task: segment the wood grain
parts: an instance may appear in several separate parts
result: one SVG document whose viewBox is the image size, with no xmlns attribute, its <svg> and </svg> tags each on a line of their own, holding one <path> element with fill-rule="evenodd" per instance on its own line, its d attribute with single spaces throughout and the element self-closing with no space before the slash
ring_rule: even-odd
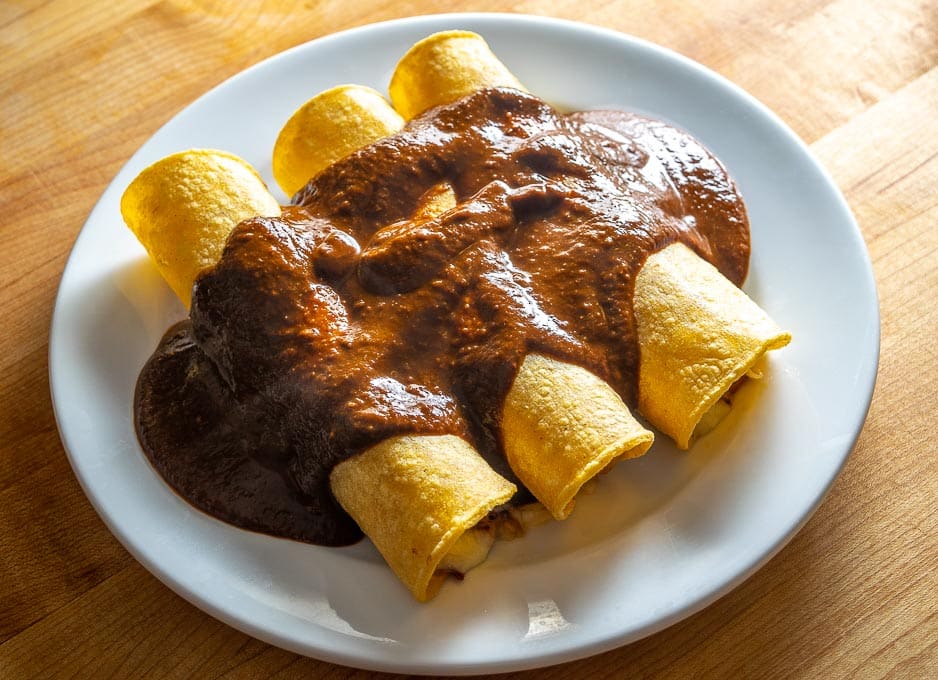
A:
<svg viewBox="0 0 938 680">
<path fill-rule="evenodd" d="M 638 35 L 687 55 L 730 78 L 772 108 L 804 138 L 833 175 L 858 218 L 876 273 L 882 316 L 881 364 L 870 413 L 855 451 L 824 504 L 797 537 L 769 564 L 739 588 L 699 614 L 645 640 L 589 659 L 505 678 L 732 677 L 938 677 L 938 440 L 935 436 L 938 320 L 938 3 L 928 0 L 871 3 L 864 0 L 740 0 L 444 2 L 431 0 L 290 2 L 21 0 L 0 3 L 0 298 L 0 677 L 279 677 L 366 678 L 372 674 L 308 659 L 268 646 L 218 622 L 176 596 L 135 562 L 109 533 L 83 494 L 67 462 L 55 429 L 47 376 L 48 331 L 57 287 L 69 250 L 89 211 L 120 166 L 164 122 L 208 88 L 265 57 L 319 36 L 372 21 L 460 9 L 524 12 L 581 20 Z"/>
</svg>

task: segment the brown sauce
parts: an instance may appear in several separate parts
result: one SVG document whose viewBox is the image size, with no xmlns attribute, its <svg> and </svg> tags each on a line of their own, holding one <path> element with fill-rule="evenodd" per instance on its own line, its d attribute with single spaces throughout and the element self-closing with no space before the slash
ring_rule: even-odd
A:
<svg viewBox="0 0 938 680">
<path fill-rule="evenodd" d="M 338 545 L 356 541 L 361 533 L 330 495 L 327 477 L 334 464 L 393 434 L 455 434 L 467 438 L 500 473 L 517 482 L 502 457 L 498 433 L 500 406 L 523 356 L 533 350 L 584 366 L 608 381 L 630 404 L 635 402 L 638 354 L 631 305 L 634 278 L 649 254 L 675 241 L 683 241 L 739 285 L 746 276 L 749 252 L 748 224 L 743 203 L 722 165 L 690 135 L 664 123 L 616 110 L 561 115 L 535 97 L 510 90 L 486 90 L 417 118 L 399 133 L 367 147 L 326 169 L 301 190 L 280 218 L 253 218 L 242 223 L 230 235 L 221 261 L 197 279 L 189 319 L 170 329 L 140 374 L 134 411 L 139 439 L 154 466 L 183 497 L 206 512 L 241 527 L 319 544 Z M 439 217 L 411 220 L 423 196 L 443 181 L 452 185 L 459 206 Z"/>
</svg>

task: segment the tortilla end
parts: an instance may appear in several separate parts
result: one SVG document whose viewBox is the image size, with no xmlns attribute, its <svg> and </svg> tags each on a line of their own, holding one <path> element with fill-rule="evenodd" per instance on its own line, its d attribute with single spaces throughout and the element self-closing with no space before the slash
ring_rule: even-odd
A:
<svg viewBox="0 0 938 680">
<path fill-rule="evenodd" d="M 397 132 L 403 127 L 404 121 L 381 94 L 370 87 L 354 84 L 343 84 L 324 90 L 308 100 L 295 111 L 280 130 L 272 152 L 272 170 L 276 182 L 287 195 L 294 195 L 313 177 L 330 165 L 365 146 Z"/>
<path fill-rule="evenodd" d="M 431 583 L 439 562 L 465 531 L 476 525 L 492 509 L 508 501 L 517 491 L 515 485 L 498 475 L 465 440 L 453 435 L 403 435 L 387 439 L 338 464 L 330 474 L 330 485 L 337 500 L 372 541 L 396 575 L 419 602 L 432 598 Z"/>
<path fill-rule="evenodd" d="M 777 336 L 766 339 L 764 343 L 745 360 L 725 376 L 719 383 L 715 384 L 712 390 L 694 411 L 690 413 L 684 426 L 675 438 L 675 442 L 679 449 L 687 451 L 696 439 L 695 433 L 698 425 L 704 416 L 730 389 L 736 382 L 746 376 L 754 366 L 764 359 L 769 351 L 781 348 L 789 344 L 791 337 L 790 333 L 781 330 Z"/>
<path fill-rule="evenodd" d="M 640 352 L 639 381 L 639 409 L 655 427 L 672 438 L 680 449 L 689 449 L 696 426 L 711 407 L 770 350 L 781 348 L 790 343 L 791 335 L 782 329 L 752 300 L 708 263 L 682 244 L 675 243 L 651 256 L 636 278 L 634 305 Z"/>
<path fill-rule="evenodd" d="M 645 454 L 650 448 L 655 440 L 652 432 L 646 431 L 625 437 L 610 445 L 600 452 L 592 462 L 558 494 L 557 504 L 561 506 L 559 511 L 551 513 L 555 520 L 564 520 L 570 515 L 575 504 L 575 499 L 584 485 L 610 469 L 619 462 L 639 457 Z"/>
<path fill-rule="evenodd" d="M 453 102 L 473 92 L 489 87 L 512 87 L 523 91 L 524 87 L 490 49 L 484 38 L 474 32 L 462 30 L 449 30 L 433 34 L 414 44 L 398 62 L 389 84 L 389 93 L 393 107 L 408 120 L 436 106 Z"/>
<path fill-rule="evenodd" d="M 564 520 L 573 509 L 573 500 L 584 484 L 620 458 L 640 455 L 649 448 L 655 436 L 635 420 L 618 394 L 605 382 L 584 368 L 538 354 L 529 354 L 524 360 L 506 397 L 502 415 L 502 437 L 507 459 L 513 471 L 555 518 Z"/>
<path fill-rule="evenodd" d="M 120 201 L 121 214 L 128 227 L 141 243 L 162 276 L 185 305 L 189 307 L 193 283 L 198 273 L 219 260 L 229 234 L 239 222 L 250 217 L 280 215 L 280 205 L 270 193 L 258 172 L 246 161 L 228 152 L 211 149 L 190 149 L 164 157 L 141 171 L 125 190 Z"/>
</svg>

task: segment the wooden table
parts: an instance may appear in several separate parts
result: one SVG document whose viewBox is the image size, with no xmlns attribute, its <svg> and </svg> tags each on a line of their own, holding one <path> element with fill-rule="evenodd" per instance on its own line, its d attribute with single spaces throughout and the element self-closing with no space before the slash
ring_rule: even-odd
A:
<svg viewBox="0 0 938 680">
<path fill-rule="evenodd" d="M 112 537 L 78 486 L 57 436 L 47 377 L 48 333 L 56 290 L 71 245 L 96 200 L 123 163 L 167 119 L 207 89 L 271 54 L 328 33 L 378 20 L 457 9 L 524 11 L 580 20 L 632 33 L 690 56 L 731 79 L 772 108 L 803 138 L 832 173 L 859 220 L 874 265 L 882 312 L 881 364 L 871 411 L 855 451 L 824 504 L 797 537 L 760 572 L 708 609 L 647 639 L 587 660 L 512 677 L 729 676 L 938 677 L 938 438 L 935 434 L 938 318 L 938 4 L 931 0 L 872 3 L 861 0 L 709 0 L 705 2 L 491 1 L 235 2 L 24 0 L 0 3 L 0 298 L 2 302 L 0 393 L 0 677 L 109 676 L 366 677 L 366 673 L 303 658 L 259 642 L 215 620 L 176 596 L 139 565 Z"/>
</svg>

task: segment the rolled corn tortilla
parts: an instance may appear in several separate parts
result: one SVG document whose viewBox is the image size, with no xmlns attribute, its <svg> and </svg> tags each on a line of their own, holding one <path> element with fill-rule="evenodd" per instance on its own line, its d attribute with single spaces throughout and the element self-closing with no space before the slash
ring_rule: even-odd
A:
<svg viewBox="0 0 938 680">
<path fill-rule="evenodd" d="M 252 216 L 276 216 L 281 214 L 280 206 L 252 166 L 235 155 L 218 150 L 194 149 L 170 155 L 143 170 L 131 183 L 122 196 L 120 207 L 125 222 L 147 251 L 160 273 L 188 309 L 193 283 L 199 272 L 219 259 L 228 235 L 239 222 Z"/>
<path fill-rule="evenodd" d="M 521 90 L 525 89 L 519 81 L 493 53 L 483 38 L 476 33 L 460 30 L 452 30 L 433 34 L 413 45 L 399 62 L 392 76 L 389 92 L 393 106 L 407 120 L 435 106 L 455 101 L 480 89 L 491 87 L 509 87 Z"/>
<path fill-rule="evenodd" d="M 372 541 L 395 573 L 419 602 L 432 598 L 447 573 L 438 568 L 449 553 L 458 548 L 459 539 L 497 506 L 508 501 L 516 491 L 516 487 L 495 472 L 467 442 L 453 435 L 436 436 L 404 436 L 392 437 L 337 465 L 330 475 L 330 486 L 336 498 Z M 472 547 L 462 546 L 465 551 L 472 552 Z"/>
<path fill-rule="evenodd" d="M 620 397 L 609 385 L 586 369 L 538 354 L 529 354 L 524 360 L 505 399 L 502 418 L 503 446 L 511 469 L 557 520 L 565 519 L 573 509 L 575 497 L 584 484 L 618 460 L 637 457 L 645 453 L 653 442 L 654 434 L 638 423 Z"/>
<path fill-rule="evenodd" d="M 272 160 L 274 178 L 285 193 L 292 196 L 319 172 L 336 161 L 373 142 L 400 130 L 405 122 L 381 94 L 369 87 L 345 84 L 323 91 L 306 102 L 295 112 L 280 131 L 274 147 Z"/>
<path fill-rule="evenodd" d="M 761 308 L 710 264 L 681 243 L 675 243 L 650 256 L 637 276 L 634 289 L 634 309 L 640 353 L 639 372 L 639 409 L 652 425 L 674 439 L 680 449 L 688 449 L 699 422 L 718 404 L 723 395 L 757 363 L 767 351 L 787 345 L 792 337 L 776 325 Z"/>
</svg>

